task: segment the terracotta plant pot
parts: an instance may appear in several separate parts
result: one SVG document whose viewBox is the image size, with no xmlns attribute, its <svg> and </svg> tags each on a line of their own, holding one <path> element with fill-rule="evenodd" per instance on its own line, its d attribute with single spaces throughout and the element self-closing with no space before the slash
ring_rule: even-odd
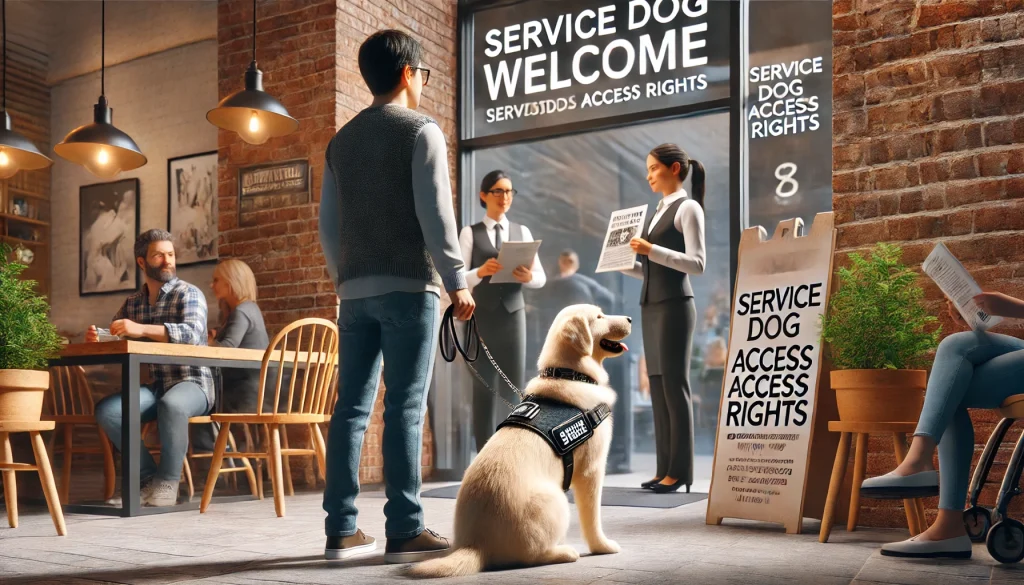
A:
<svg viewBox="0 0 1024 585">
<path fill-rule="evenodd" d="M 42 412 L 45 393 L 50 384 L 50 375 L 48 371 L 23 370 L 0 370 L 0 422 L 21 421 L 36 422 L 40 420 Z"/>
<path fill-rule="evenodd" d="M 927 379 L 926 370 L 902 370 L 880 369 L 878 370 L 835 370 L 831 372 L 831 386 L 835 391 L 840 420 L 851 422 L 917 422 L 922 410 Z"/>
</svg>

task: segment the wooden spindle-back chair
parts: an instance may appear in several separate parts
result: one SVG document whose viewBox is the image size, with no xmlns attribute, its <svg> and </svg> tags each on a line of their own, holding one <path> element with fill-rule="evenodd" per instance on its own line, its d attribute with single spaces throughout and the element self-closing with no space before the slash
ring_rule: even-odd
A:
<svg viewBox="0 0 1024 585">
<path fill-rule="evenodd" d="M 212 414 L 211 419 L 221 425 L 202 499 L 200 511 L 205 512 L 211 501 L 217 477 L 225 457 L 245 457 L 267 460 L 272 482 L 276 513 L 281 518 L 285 513 L 284 492 L 285 488 L 283 455 L 315 455 L 321 470 L 326 469 L 325 453 L 326 447 L 318 424 L 327 421 L 327 407 L 334 404 L 336 366 L 338 361 L 338 330 L 335 323 L 321 318 L 309 318 L 293 322 L 276 335 L 269 345 L 262 362 L 256 413 Z M 266 425 L 270 440 L 263 443 L 261 451 L 237 453 L 226 452 L 231 424 Z M 304 425 L 313 439 L 313 449 L 282 448 L 281 428 L 287 425 Z M 274 383 L 268 388 L 267 381 L 272 364 L 276 366 Z M 290 370 L 290 378 L 286 388 L 282 383 L 286 369 Z M 272 398 L 267 408 L 265 398 Z"/>
<path fill-rule="evenodd" d="M 50 453 L 55 456 L 54 447 L 58 434 L 63 434 L 63 462 L 60 486 L 60 501 L 66 504 L 69 498 L 72 460 L 75 454 L 96 454 L 102 456 L 104 476 L 103 495 L 104 500 L 110 499 L 114 494 L 116 478 L 111 443 L 96 421 L 92 391 L 84 370 L 81 366 L 58 366 L 50 369 L 51 384 L 43 420 L 54 421 L 55 429 L 51 437 Z M 98 442 L 97 446 L 83 446 L 74 444 L 74 430 L 78 427 L 87 427 L 96 434 Z"/>
</svg>

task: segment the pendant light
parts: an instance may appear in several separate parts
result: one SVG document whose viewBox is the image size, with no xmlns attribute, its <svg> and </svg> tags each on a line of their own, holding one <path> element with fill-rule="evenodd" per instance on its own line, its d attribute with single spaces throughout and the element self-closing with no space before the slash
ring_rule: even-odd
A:
<svg viewBox="0 0 1024 585">
<path fill-rule="evenodd" d="M 52 160 L 40 152 L 30 140 L 18 133 L 12 130 L 12 121 L 6 109 L 7 52 L 6 15 L 6 0 L 2 0 L 2 5 L 1 11 L 3 20 L 2 26 L 3 42 L 3 95 L 0 110 L 2 114 L 2 127 L 0 127 L 0 180 L 9 178 L 21 170 L 35 170 L 45 168 L 52 165 Z"/>
<path fill-rule="evenodd" d="M 269 138 L 284 136 L 295 131 L 299 124 L 279 101 L 263 91 L 262 72 L 257 68 L 256 53 L 256 0 L 253 1 L 252 60 L 245 73 L 243 90 L 233 93 L 219 102 L 218 106 L 207 113 L 207 120 L 217 127 L 237 133 L 242 140 L 249 144 L 257 145 L 265 143 Z"/>
<path fill-rule="evenodd" d="M 72 130 L 61 143 L 53 147 L 56 154 L 69 161 L 83 166 L 94 175 L 104 179 L 113 178 L 121 172 L 135 169 L 147 164 L 147 159 L 132 138 L 112 124 L 112 110 L 108 105 L 105 95 L 105 0 L 103 0 L 101 11 L 101 94 L 98 101 L 94 106 L 94 122 Z"/>
</svg>

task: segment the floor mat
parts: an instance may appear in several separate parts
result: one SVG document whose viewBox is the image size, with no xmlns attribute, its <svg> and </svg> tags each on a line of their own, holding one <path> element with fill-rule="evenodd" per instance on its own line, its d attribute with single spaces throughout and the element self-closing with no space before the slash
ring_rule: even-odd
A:
<svg viewBox="0 0 1024 585">
<path fill-rule="evenodd" d="M 634 488 L 604 487 L 602 498 L 602 506 L 634 507 L 651 508 L 673 508 L 707 499 L 708 494 L 702 493 L 686 493 L 682 491 L 666 494 L 657 494 L 649 490 Z M 459 484 L 423 491 L 422 497 L 449 499 L 455 499 L 459 488 Z M 571 490 L 568 494 L 569 501 L 573 503 L 573 496 Z"/>
</svg>

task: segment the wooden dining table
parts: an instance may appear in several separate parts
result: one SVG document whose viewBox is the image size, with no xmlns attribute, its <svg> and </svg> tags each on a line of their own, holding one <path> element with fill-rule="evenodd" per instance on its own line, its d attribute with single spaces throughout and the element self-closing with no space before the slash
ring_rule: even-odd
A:
<svg viewBox="0 0 1024 585">
<path fill-rule="evenodd" d="M 262 350 L 200 346 L 129 340 L 70 344 L 64 346 L 59 357 L 50 361 L 51 366 L 80 366 L 121 365 L 122 432 L 121 445 L 122 504 L 120 508 L 109 505 L 66 505 L 62 508 L 68 512 L 128 517 L 198 509 L 199 500 L 166 507 L 142 507 L 140 500 L 141 427 L 140 414 L 140 372 L 142 364 L 180 365 L 248 369 L 260 369 L 267 351 Z M 285 366 L 296 363 L 301 367 L 310 356 L 304 352 L 274 350 L 269 357 L 269 365 L 278 365 L 283 358 Z M 237 501 L 254 499 L 251 495 L 217 497 L 217 501 Z"/>
</svg>

